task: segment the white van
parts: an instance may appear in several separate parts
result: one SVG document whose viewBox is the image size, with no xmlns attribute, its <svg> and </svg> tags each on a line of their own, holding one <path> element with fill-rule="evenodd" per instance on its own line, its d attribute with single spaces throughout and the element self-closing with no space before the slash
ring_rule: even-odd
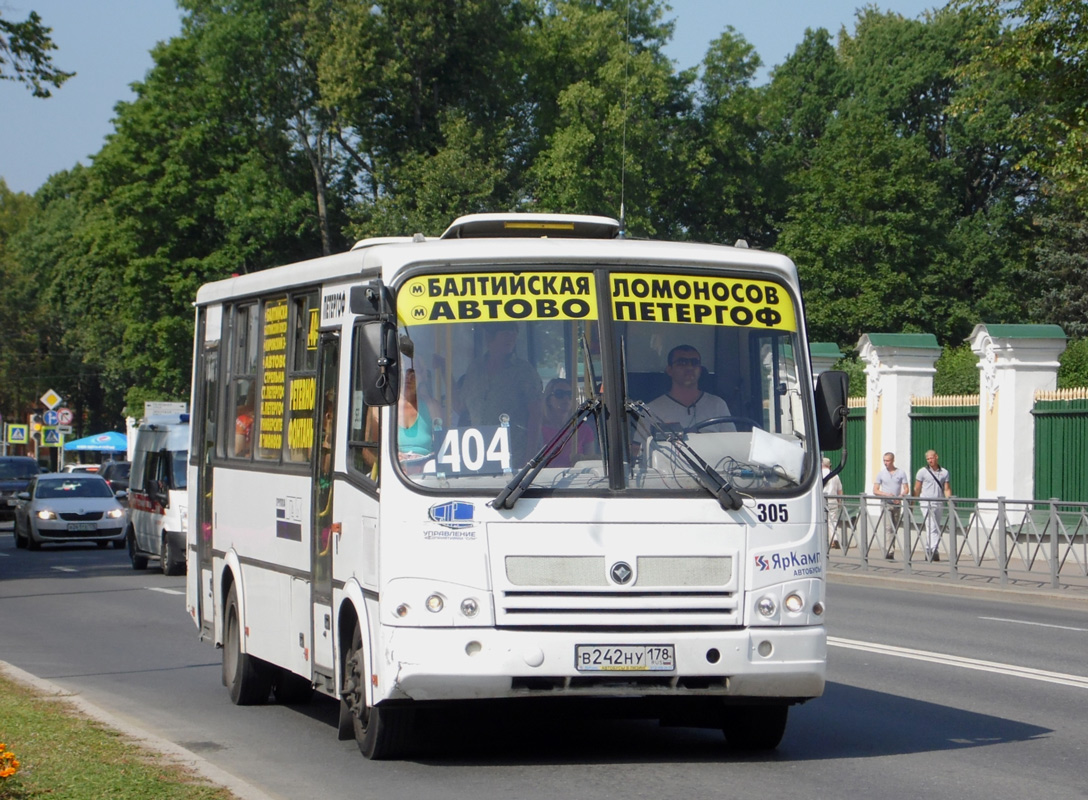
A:
<svg viewBox="0 0 1088 800">
<path fill-rule="evenodd" d="M 186 567 L 185 534 L 188 522 L 186 481 L 189 441 L 189 414 L 175 414 L 149 417 L 139 425 L 136 435 L 129 485 L 129 521 L 126 539 L 130 558 L 134 570 L 146 570 L 149 557 L 159 559 L 163 573 L 167 575 L 183 574 Z"/>
</svg>

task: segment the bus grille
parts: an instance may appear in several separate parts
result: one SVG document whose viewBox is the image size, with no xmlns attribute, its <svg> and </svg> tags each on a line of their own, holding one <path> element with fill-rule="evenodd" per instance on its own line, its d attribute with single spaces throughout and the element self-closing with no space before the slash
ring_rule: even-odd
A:
<svg viewBox="0 0 1088 800">
<path fill-rule="evenodd" d="M 699 557 L 685 556 L 640 556 L 635 561 L 634 576 L 628 585 L 614 585 L 608 578 L 604 556 L 506 556 L 506 586 L 498 595 L 497 621 L 500 626 L 576 626 L 580 627 L 645 626 L 719 627 L 737 624 L 738 611 L 736 594 L 731 588 L 733 559 L 728 556 Z"/>
</svg>

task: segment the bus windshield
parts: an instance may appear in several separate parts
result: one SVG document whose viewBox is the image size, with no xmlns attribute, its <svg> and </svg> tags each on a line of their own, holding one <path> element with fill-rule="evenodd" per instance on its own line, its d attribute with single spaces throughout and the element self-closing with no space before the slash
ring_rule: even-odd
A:
<svg viewBox="0 0 1088 800">
<path fill-rule="evenodd" d="M 664 270 L 605 272 L 601 266 L 581 268 L 411 276 L 397 291 L 402 355 L 402 395 L 396 411 L 398 460 L 408 479 L 427 489 L 492 492 L 505 486 L 533 459 L 533 489 L 587 492 L 608 490 L 608 452 L 622 453 L 624 488 L 665 493 L 702 491 L 707 486 L 705 466 L 739 491 L 788 491 L 806 482 L 817 461 L 800 380 L 800 341 L 794 297 L 785 287 L 772 281 Z M 599 286 L 608 286 L 609 298 L 599 301 Z M 619 426 L 607 423 L 614 415 L 624 420 Z M 618 376 L 611 390 L 606 376 Z"/>
</svg>

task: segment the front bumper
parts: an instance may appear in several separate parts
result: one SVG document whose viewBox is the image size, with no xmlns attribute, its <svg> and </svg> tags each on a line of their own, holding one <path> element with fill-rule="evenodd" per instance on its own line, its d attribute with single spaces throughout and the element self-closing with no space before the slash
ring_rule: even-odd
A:
<svg viewBox="0 0 1088 800">
<path fill-rule="evenodd" d="M 809 699 L 823 694 L 826 672 L 826 632 L 822 626 L 761 628 L 709 631 L 584 631 L 498 630 L 486 628 L 403 628 L 384 626 L 382 630 L 384 661 L 378 665 L 378 680 L 374 699 L 451 700 L 538 696 L 561 697 L 694 697 L 698 696 Z M 575 646 L 579 644 L 608 645 L 639 644 L 669 644 L 675 648 L 675 669 L 667 672 L 579 672 L 575 666 Z"/>
</svg>

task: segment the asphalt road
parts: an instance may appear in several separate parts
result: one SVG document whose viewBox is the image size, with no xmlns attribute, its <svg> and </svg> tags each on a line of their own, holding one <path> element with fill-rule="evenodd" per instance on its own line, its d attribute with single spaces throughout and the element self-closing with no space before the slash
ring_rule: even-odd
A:
<svg viewBox="0 0 1088 800">
<path fill-rule="evenodd" d="M 417 757 L 402 762 L 367 762 L 352 743 L 336 741 L 336 703 L 323 697 L 301 707 L 233 707 L 221 682 L 219 651 L 201 642 L 184 609 L 184 578 L 132 570 L 124 552 L 79 546 L 16 551 L 9 530 L 0 530 L 0 659 L 78 694 L 127 722 L 182 746 L 273 797 L 434 798 L 748 798 L 845 797 L 1063 800 L 1088 797 L 1088 617 L 1083 606 L 1067 609 L 832 582 L 828 595 L 829 683 L 824 697 L 792 710 L 786 737 L 776 753 L 752 757 L 725 750 L 721 733 L 549 711 L 492 713 L 469 708 L 428 720 L 424 743 Z"/>
</svg>

